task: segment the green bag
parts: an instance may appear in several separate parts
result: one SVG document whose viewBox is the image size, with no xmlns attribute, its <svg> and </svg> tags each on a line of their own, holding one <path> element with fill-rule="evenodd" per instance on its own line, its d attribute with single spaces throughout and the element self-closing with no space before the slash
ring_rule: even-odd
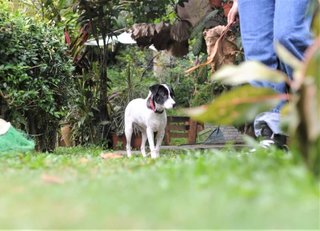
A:
<svg viewBox="0 0 320 231">
<path fill-rule="evenodd" d="M 35 148 L 35 142 L 27 137 L 27 135 L 23 132 L 16 129 L 9 123 L 8 122 L 9 127 L 7 131 L 4 133 L 0 134 L 0 154 L 10 152 L 16 152 L 14 151 L 21 152 L 32 150 Z"/>
</svg>

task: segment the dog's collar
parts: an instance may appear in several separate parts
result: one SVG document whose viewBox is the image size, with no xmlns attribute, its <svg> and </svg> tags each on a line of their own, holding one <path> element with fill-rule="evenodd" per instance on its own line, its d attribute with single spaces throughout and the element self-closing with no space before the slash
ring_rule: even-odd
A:
<svg viewBox="0 0 320 231">
<path fill-rule="evenodd" d="M 149 97 L 147 101 L 147 107 L 152 110 L 152 111 L 156 113 L 161 114 L 165 111 L 163 110 L 161 111 L 157 110 L 153 99 L 152 97 Z"/>
</svg>

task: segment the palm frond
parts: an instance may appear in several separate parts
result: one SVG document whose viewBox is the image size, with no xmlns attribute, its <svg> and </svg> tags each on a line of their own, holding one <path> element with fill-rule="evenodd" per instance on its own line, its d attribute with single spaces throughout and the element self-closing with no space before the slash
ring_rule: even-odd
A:
<svg viewBox="0 0 320 231">
<path fill-rule="evenodd" d="M 195 56 L 198 56 L 203 49 L 204 45 L 204 41 L 203 34 L 201 33 L 199 33 L 195 39 L 195 42 L 192 47 L 192 51 Z"/>
<path fill-rule="evenodd" d="M 194 38 L 195 37 L 199 34 L 202 34 L 204 28 L 208 21 L 212 20 L 217 15 L 218 11 L 219 10 L 215 10 L 211 12 L 204 17 L 202 21 L 201 19 L 198 23 L 193 29 L 191 33 L 190 38 Z"/>
</svg>

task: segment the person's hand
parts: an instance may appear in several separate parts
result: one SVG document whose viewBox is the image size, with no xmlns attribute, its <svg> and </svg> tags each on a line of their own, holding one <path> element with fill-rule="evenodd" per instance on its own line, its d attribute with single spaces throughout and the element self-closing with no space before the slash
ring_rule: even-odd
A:
<svg viewBox="0 0 320 231">
<path fill-rule="evenodd" d="M 238 15 L 238 0 L 234 0 L 233 3 L 233 4 L 228 14 L 227 19 L 228 24 L 232 24 L 236 22 L 236 19 Z"/>
</svg>

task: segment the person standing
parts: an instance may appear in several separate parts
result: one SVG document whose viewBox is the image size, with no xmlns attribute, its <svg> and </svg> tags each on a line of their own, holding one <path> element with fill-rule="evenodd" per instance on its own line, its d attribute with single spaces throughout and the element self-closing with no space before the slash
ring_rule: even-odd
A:
<svg viewBox="0 0 320 231">
<path fill-rule="evenodd" d="M 275 42 L 278 42 L 300 60 L 304 60 L 304 52 L 311 44 L 313 40 L 310 27 L 312 18 L 307 13 L 310 0 L 234 0 L 233 5 L 228 14 L 228 23 L 234 23 L 239 15 L 240 28 L 242 44 L 244 51 L 245 60 L 253 60 L 261 62 L 271 68 L 281 70 L 291 79 L 293 71 L 291 67 L 282 62 L 277 56 L 274 48 Z M 262 113 L 256 116 L 254 123 L 255 136 L 265 138 L 264 145 L 274 144 L 280 148 L 286 145 L 286 135 L 281 131 L 280 124 L 280 116 L 279 111 L 285 102 L 282 102 L 271 111 Z M 252 81 L 250 84 L 257 87 L 266 87 L 271 88 L 280 93 L 287 93 L 287 87 L 285 83 L 276 83 L 265 81 Z"/>
</svg>

